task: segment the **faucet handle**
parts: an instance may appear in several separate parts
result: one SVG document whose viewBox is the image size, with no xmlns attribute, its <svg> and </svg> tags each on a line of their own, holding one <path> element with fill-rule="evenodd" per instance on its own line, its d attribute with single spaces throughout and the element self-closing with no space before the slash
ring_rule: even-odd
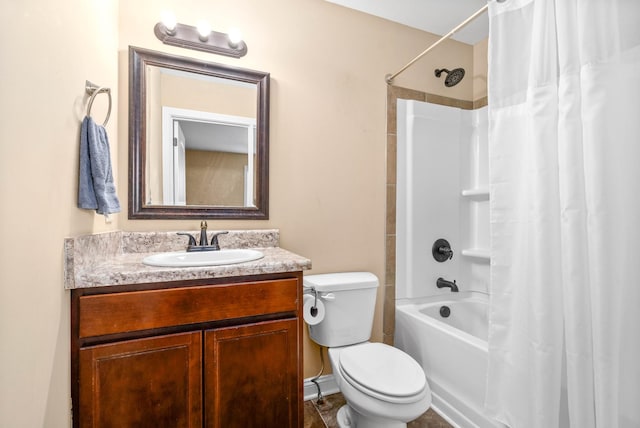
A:
<svg viewBox="0 0 640 428">
<path fill-rule="evenodd" d="M 210 245 L 211 246 L 213 247 L 213 250 L 220 250 L 219 244 L 218 241 L 218 236 L 223 234 L 227 234 L 230 232 L 226 231 L 222 231 L 220 232 L 214 233 L 211 238 Z"/>
<path fill-rule="evenodd" d="M 453 256 L 453 252 L 451 248 L 447 246 L 442 246 L 438 248 L 438 252 L 443 255 L 448 257 L 449 261 Z"/>
<path fill-rule="evenodd" d="M 434 242 L 432 249 L 432 254 L 435 260 L 439 262 L 442 262 L 453 259 L 453 251 L 451 246 L 446 239 L 439 239 Z"/>
<path fill-rule="evenodd" d="M 190 237 L 189 238 L 189 242 L 188 245 L 191 246 L 195 246 L 197 245 L 196 240 L 194 236 L 188 233 L 178 232 L 177 235 L 186 236 Z"/>
</svg>

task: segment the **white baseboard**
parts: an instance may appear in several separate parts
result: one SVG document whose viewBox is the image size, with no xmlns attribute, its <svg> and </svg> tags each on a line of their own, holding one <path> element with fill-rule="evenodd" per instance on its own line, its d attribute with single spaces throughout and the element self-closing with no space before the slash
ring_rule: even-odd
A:
<svg viewBox="0 0 640 428">
<path fill-rule="evenodd" d="M 337 384 L 333 375 L 330 374 L 322 376 L 316 381 L 320 387 L 321 392 L 323 396 L 333 394 L 339 392 Z M 310 381 L 313 378 L 309 378 L 304 380 L 304 401 L 312 400 L 317 398 L 318 391 L 316 385 Z"/>
</svg>

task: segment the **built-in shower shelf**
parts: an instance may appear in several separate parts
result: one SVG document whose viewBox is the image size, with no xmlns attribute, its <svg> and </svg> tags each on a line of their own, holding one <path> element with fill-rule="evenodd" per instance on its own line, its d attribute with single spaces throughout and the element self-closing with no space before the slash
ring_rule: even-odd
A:
<svg viewBox="0 0 640 428">
<path fill-rule="evenodd" d="M 490 253 L 489 249 L 479 248 L 472 248 L 470 249 L 463 249 L 461 252 L 462 255 L 468 257 L 479 258 L 485 260 L 490 260 Z"/>
<path fill-rule="evenodd" d="M 471 189 L 465 189 L 461 191 L 462 196 L 481 200 L 488 200 L 489 198 L 489 189 L 487 188 L 473 188 Z"/>
</svg>

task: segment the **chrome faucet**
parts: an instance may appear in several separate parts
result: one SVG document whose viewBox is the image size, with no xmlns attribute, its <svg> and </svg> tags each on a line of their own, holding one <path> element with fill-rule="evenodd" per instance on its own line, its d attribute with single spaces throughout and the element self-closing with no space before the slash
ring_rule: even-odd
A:
<svg viewBox="0 0 640 428">
<path fill-rule="evenodd" d="M 455 280 L 453 282 L 443 279 L 445 278 L 439 277 L 436 282 L 437 288 L 443 288 L 447 287 L 451 289 L 451 292 L 459 292 L 459 290 Z"/>
<path fill-rule="evenodd" d="M 197 244 L 196 239 L 192 234 L 180 232 L 177 233 L 178 235 L 187 236 L 189 239 L 188 245 L 186 250 L 187 252 L 202 251 L 217 251 L 221 249 L 218 242 L 218 236 L 223 234 L 227 234 L 229 231 L 224 231 L 213 234 L 209 243 L 207 236 L 207 222 L 203 220 L 200 225 L 201 229 L 200 234 L 200 242 L 201 243 Z"/>
</svg>

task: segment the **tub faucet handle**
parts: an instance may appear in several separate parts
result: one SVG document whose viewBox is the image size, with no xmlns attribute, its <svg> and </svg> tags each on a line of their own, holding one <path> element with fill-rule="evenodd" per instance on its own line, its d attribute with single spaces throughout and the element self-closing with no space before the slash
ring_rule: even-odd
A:
<svg viewBox="0 0 640 428">
<path fill-rule="evenodd" d="M 451 246 L 449 242 L 445 239 L 437 239 L 434 243 L 432 247 L 432 254 L 435 260 L 439 262 L 442 262 L 453 259 L 453 251 Z"/>
<path fill-rule="evenodd" d="M 438 252 L 448 257 L 449 261 L 453 256 L 453 252 L 451 248 L 447 246 L 441 246 L 438 248 Z"/>
</svg>

